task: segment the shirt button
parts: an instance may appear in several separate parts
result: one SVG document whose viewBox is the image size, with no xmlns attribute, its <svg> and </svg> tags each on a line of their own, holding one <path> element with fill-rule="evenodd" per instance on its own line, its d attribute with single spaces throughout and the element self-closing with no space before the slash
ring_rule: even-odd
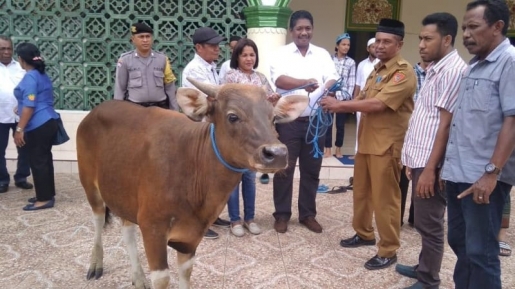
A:
<svg viewBox="0 0 515 289">
<path fill-rule="evenodd" d="M 455 127 L 455 124 L 452 124 L 453 127 Z"/>
</svg>

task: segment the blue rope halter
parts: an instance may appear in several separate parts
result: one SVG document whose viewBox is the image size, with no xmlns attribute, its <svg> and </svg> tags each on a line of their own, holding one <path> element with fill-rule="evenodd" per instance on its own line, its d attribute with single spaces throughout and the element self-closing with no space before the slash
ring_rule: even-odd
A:
<svg viewBox="0 0 515 289">
<path fill-rule="evenodd" d="M 321 106 L 318 106 L 316 109 L 310 105 L 311 111 L 309 122 L 309 126 L 305 138 L 306 144 L 313 144 L 313 148 L 314 158 L 317 158 L 323 156 L 323 153 L 319 146 L 318 142 L 319 138 L 324 136 L 326 134 L 327 130 L 332 124 L 332 113 L 324 112 Z M 318 98 L 316 102 L 318 102 L 330 92 L 335 92 L 341 90 L 343 83 L 343 78 L 340 78 L 323 94 Z M 312 138 L 311 141 L 309 140 L 311 135 Z"/>
<path fill-rule="evenodd" d="M 212 147 L 218 160 L 228 169 L 235 172 L 240 173 L 245 173 L 249 171 L 249 169 L 242 169 L 236 168 L 228 164 L 222 157 L 220 153 L 216 144 L 216 141 L 214 131 L 214 125 L 212 122 L 210 125 L 210 134 Z"/>
</svg>

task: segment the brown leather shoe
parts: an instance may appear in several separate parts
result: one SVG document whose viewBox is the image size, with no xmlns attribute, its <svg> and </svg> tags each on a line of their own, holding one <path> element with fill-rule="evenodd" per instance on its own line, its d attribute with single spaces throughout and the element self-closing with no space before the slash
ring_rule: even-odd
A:
<svg viewBox="0 0 515 289">
<path fill-rule="evenodd" d="M 307 218 L 300 221 L 301 225 L 302 224 L 310 230 L 316 233 L 322 233 L 322 226 L 318 223 L 314 217 L 307 217 Z"/>
<path fill-rule="evenodd" d="M 275 221 L 274 225 L 274 229 L 279 233 L 285 233 L 287 230 L 288 226 L 288 222 L 287 220 L 279 219 Z"/>
</svg>

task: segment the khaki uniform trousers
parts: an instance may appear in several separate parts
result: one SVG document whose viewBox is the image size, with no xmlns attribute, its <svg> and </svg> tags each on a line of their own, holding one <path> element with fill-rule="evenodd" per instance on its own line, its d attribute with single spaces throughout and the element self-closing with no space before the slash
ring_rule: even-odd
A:
<svg viewBox="0 0 515 289">
<path fill-rule="evenodd" d="M 389 150 L 387 153 L 381 156 L 358 153 L 355 157 L 354 178 L 353 201 L 354 216 L 353 217 L 353 227 L 359 237 L 365 240 L 371 240 L 375 239 L 374 230 L 372 223 L 372 218 L 375 213 L 375 219 L 380 239 L 378 243 L 378 257 L 391 258 L 396 254 L 396 250 L 400 247 L 400 226 L 401 194 L 399 186 L 400 176 L 401 170 L 400 159 L 393 157 Z"/>
</svg>

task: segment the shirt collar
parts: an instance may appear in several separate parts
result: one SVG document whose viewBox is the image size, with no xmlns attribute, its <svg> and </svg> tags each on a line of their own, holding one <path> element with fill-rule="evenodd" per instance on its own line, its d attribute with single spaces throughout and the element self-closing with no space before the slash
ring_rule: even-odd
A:
<svg viewBox="0 0 515 289">
<path fill-rule="evenodd" d="M 289 45 L 291 49 L 291 50 L 293 53 L 297 53 L 297 51 L 300 55 L 300 51 L 294 42 L 291 42 Z M 306 55 L 311 54 L 313 53 L 312 48 L 311 42 L 308 47 L 308 49 L 306 53 Z"/>
<path fill-rule="evenodd" d="M 418 63 L 414 66 L 414 70 L 415 69 L 417 73 L 421 74 L 425 74 L 426 72 L 427 71 L 423 69 L 420 65 L 420 63 Z"/>
<path fill-rule="evenodd" d="M 491 62 L 495 62 L 501 55 L 505 50 L 511 46 L 511 44 L 508 38 L 506 38 L 485 58 L 486 61 Z M 469 63 L 469 64 L 473 64 L 478 61 L 478 56 L 474 56 Z"/>
<path fill-rule="evenodd" d="M 17 65 L 18 63 L 16 60 L 12 59 L 11 58 L 11 62 L 7 65 L 6 65 L 2 63 L 0 63 L 2 66 L 7 67 L 13 65 Z"/>
<path fill-rule="evenodd" d="M 137 50 L 134 50 L 134 56 L 139 57 L 140 57 L 138 54 Z M 151 52 L 149 56 L 150 57 L 155 57 L 154 54 L 153 50 L 151 50 Z"/>
<path fill-rule="evenodd" d="M 339 59 L 337 53 L 335 53 L 333 57 L 333 59 L 340 61 L 346 60 L 348 58 L 350 57 L 347 55 L 346 55 L 341 59 Z"/>
<path fill-rule="evenodd" d="M 214 69 L 212 68 L 216 69 L 217 66 L 216 65 L 213 61 L 213 63 L 209 63 L 202 58 L 201 56 L 196 53 L 195 54 L 194 58 L 197 61 L 209 70 Z"/>
<path fill-rule="evenodd" d="M 427 68 L 426 70 L 428 71 L 431 70 L 436 73 L 437 73 L 443 68 L 448 65 L 449 62 L 458 55 L 458 53 L 456 49 L 455 49 L 449 53 L 436 63 L 432 62 Z"/>
<path fill-rule="evenodd" d="M 391 59 L 385 63 L 381 62 L 378 62 L 375 66 L 376 70 L 384 66 L 387 68 L 385 69 L 390 69 L 392 65 L 393 65 L 398 62 L 401 58 L 401 56 L 399 53 L 398 55 Z"/>
</svg>

